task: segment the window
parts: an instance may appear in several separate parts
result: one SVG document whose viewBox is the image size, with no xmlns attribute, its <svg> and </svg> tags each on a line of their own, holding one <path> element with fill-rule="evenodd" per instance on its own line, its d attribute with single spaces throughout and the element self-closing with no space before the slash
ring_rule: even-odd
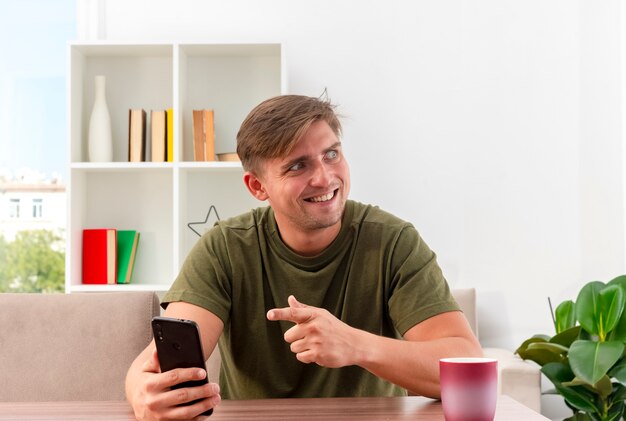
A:
<svg viewBox="0 0 626 421">
<path fill-rule="evenodd" d="M 36 198 L 32 200 L 32 217 L 35 219 L 42 218 L 42 208 L 43 200 L 40 198 Z"/>
<path fill-rule="evenodd" d="M 0 185 L 3 189 L 0 198 L 0 292 L 41 292 L 64 291 L 65 207 L 63 180 L 67 178 L 66 151 L 66 100 L 67 42 L 76 39 L 77 0 L 24 0 L 16 2 L 4 2 L 0 18 L 0 117 Z"/>
<path fill-rule="evenodd" d="M 9 218 L 14 219 L 18 219 L 20 215 L 20 199 L 10 199 L 9 202 Z"/>
<path fill-rule="evenodd" d="M 67 63 L 67 42 L 76 38 L 76 0 L 61 0 L 52 2 L 45 0 L 25 0 L 12 3 L 11 7 L 3 7 L 0 16 L 0 51 L 2 58 L 0 65 L 0 158 L 0 175 L 18 180 L 26 168 L 41 173 L 47 178 L 59 177 L 64 178 L 66 172 L 65 163 L 66 140 L 65 119 L 65 95 Z"/>
</svg>

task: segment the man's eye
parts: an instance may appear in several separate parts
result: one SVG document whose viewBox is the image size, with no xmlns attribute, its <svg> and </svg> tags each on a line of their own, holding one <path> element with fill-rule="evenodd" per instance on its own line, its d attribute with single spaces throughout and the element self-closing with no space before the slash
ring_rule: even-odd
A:
<svg viewBox="0 0 626 421">
<path fill-rule="evenodd" d="M 300 170 L 304 167 L 303 163 L 300 162 L 295 164 L 290 167 L 289 166 L 289 171 L 296 171 Z"/>
<path fill-rule="evenodd" d="M 338 152 L 334 150 L 333 150 L 326 152 L 326 159 L 334 160 L 334 159 L 338 158 Z"/>
</svg>

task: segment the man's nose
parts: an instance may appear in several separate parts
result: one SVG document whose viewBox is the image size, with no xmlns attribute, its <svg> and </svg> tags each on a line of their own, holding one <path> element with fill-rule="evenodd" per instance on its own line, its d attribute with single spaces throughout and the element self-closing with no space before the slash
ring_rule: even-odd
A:
<svg viewBox="0 0 626 421">
<path fill-rule="evenodd" d="M 323 163 L 319 163 L 314 170 L 312 177 L 309 183 L 314 186 L 324 186 L 322 187 L 328 186 L 331 180 L 331 174 L 329 170 Z"/>
</svg>

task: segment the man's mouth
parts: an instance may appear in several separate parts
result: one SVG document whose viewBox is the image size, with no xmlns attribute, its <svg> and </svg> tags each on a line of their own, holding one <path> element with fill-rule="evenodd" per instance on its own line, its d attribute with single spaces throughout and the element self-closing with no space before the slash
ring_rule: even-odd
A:
<svg viewBox="0 0 626 421">
<path fill-rule="evenodd" d="M 319 196 L 312 197 L 305 199 L 306 200 L 304 201 L 317 203 L 324 202 L 331 200 L 335 195 L 337 191 L 337 190 L 332 191 L 332 192 Z"/>
</svg>

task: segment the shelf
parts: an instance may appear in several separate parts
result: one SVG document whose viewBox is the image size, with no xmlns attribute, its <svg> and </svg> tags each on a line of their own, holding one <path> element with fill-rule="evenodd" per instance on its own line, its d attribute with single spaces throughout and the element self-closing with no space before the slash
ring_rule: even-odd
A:
<svg viewBox="0 0 626 421">
<path fill-rule="evenodd" d="M 103 44 L 89 45 L 79 44 L 70 46 L 70 99 L 71 105 L 70 110 L 71 162 L 87 162 L 87 137 L 90 117 L 94 99 L 94 79 L 96 75 L 104 75 L 106 79 L 106 100 L 111 119 L 111 125 L 113 141 L 113 160 L 117 162 L 128 162 L 127 140 L 128 136 L 128 110 L 132 108 L 143 108 L 148 112 L 152 110 L 163 110 L 173 106 L 173 98 L 174 46 L 150 44 L 134 45 L 125 44 L 117 45 Z"/>
<path fill-rule="evenodd" d="M 127 292 L 132 291 L 151 291 L 162 292 L 167 291 L 170 285 L 162 284 L 141 284 L 129 283 L 131 284 L 97 285 L 84 285 L 86 284 L 71 285 L 68 292 L 118 292 L 123 291 Z"/>
<path fill-rule="evenodd" d="M 138 171 L 153 170 L 170 169 L 174 168 L 173 163 L 133 162 L 113 162 L 105 163 L 77 162 L 70 164 L 70 169 L 89 171 L 112 171 L 121 170 Z"/>
<path fill-rule="evenodd" d="M 241 163 L 239 162 L 213 161 L 215 162 L 183 162 L 179 164 L 179 168 L 183 169 L 194 170 L 194 169 L 201 170 L 222 169 L 231 170 L 237 170 L 242 171 L 243 169 Z"/>
<path fill-rule="evenodd" d="M 80 162 L 70 164 L 70 169 L 75 170 L 99 172 L 110 171 L 136 171 L 159 170 L 172 170 L 173 168 L 188 169 L 221 169 L 242 170 L 242 166 L 240 162 L 221 161 L 215 161 L 211 162 L 183 162 L 177 163 L 129 162 L 114 162 L 102 163 Z"/>
<path fill-rule="evenodd" d="M 236 134 L 242 121 L 250 110 L 263 100 L 286 92 L 285 63 L 281 44 L 122 43 L 80 42 L 69 45 L 68 113 L 69 117 L 68 240 L 66 258 L 66 292 L 147 290 L 164 291 L 171 285 L 187 255 L 199 237 L 187 224 L 204 221 L 211 206 L 215 206 L 221 219 L 231 217 L 263 204 L 250 195 L 243 183 L 243 169 L 240 162 L 193 162 L 192 110 L 210 108 L 215 110 L 216 153 L 234 152 L 236 148 Z M 141 234 L 132 283 L 127 285 L 82 285 L 82 231 L 87 228 L 135 229 Z M 144 108 L 149 116 L 150 110 L 173 109 L 173 162 L 128 162 L 128 112 L 129 108 Z M 106 98 L 111 118 L 113 138 L 113 162 L 99 163 L 88 162 L 87 145 L 88 126 L 94 99 L 94 78 L 98 74 L 106 77 Z M 193 225 L 202 233 L 213 224 L 210 219 L 206 224 Z M 149 119 L 147 129 L 147 157 L 151 157 Z"/>
<path fill-rule="evenodd" d="M 252 108 L 262 101 L 281 92 L 282 80 L 277 76 L 281 74 L 281 46 L 277 44 L 240 45 L 232 44 L 206 45 L 190 44 L 180 44 L 180 86 L 182 137 L 182 161 L 193 161 L 192 109 L 214 109 L 215 117 L 215 150 L 216 154 L 235 152 L 236 135 L 242 122 Z"/>
</svg>

